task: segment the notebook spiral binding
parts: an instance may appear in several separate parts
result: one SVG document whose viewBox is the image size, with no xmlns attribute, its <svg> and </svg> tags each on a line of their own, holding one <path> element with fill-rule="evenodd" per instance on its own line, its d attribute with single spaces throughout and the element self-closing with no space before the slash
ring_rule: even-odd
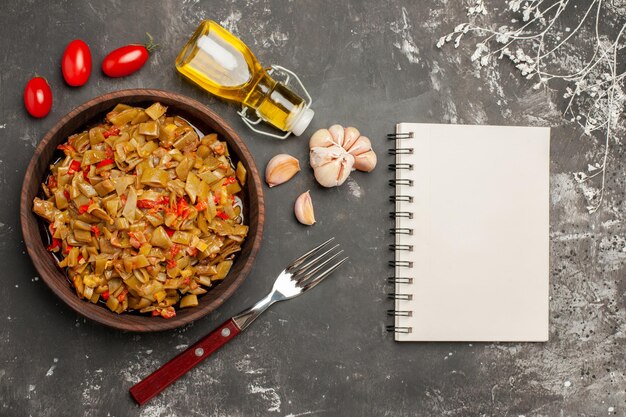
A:
<svg viewBox="0 0 626 417">
<path fill-rule="evenodd" d="M 398 288 L 404 285 L 413 283 L 413 278 L 405 276 L 392 276 L 387 278 L 387 282 L 395 288 L 393 292 L 388 293 L 388 298 L 394 300 L 406 300 L 404 301 L 412 300 L 412 294 L 398 292 Z M 405 143 L 401 146 L 394 146 L 388 150 L 389 155 L 412 155 L 415 149 L 408 147 Z M 390 202 L 395 204 L 399 202 L 413 203 L 414 197 L 405 193 L 399 194 L 395 193 L 388 198 Z M 413 164 L 405 163 L 400 163 L 396 162 L 388 165 L 389 170 L 396 172 L 409 171 L 413 170 Z M 393 236 L 395 241 L 396 236 L 409 236 L 413 235 L 413 229 L 409 228 L 404 228 L 394 227 L 389 229 L 389 233 Z M 389 266 L 394 268 L 394 270 L 405 269 L 412 269 L 413 263 L 409 261 L 398 261 L 394 256 L 394 260 L 389 261 Z M 398 186 L 413 187 L 413 179 L 397 178 L 389 180 L 389 186 L 394 188 Z M 411 139 L 415 135 L 412 132 L 408 133 L 400 133 L 388 134 L 387 138 L 394 141 L 394 144 L 397 145 L 400 140 Z M 408 310 L 399 310 L 394 308 L 387 311 L 387 315 L 396 320 L 396 317 L 412 317 L 413 312 Z M 408 211 L 400 211 L 395 209 L 389 213 L 391 219 L 405 218 L 413 220 L 413 213 Z M 394 325 L 386 325 L 387 332 L 402 333 L 407 334 L 412 332 L 412 328 L 405 326 L 398 326 Z M 395 253 L 398 251 L 413 251 L 413 245 L 401 244 L 395 242 L 389 245 L 389 249 Z"/>
</svg>

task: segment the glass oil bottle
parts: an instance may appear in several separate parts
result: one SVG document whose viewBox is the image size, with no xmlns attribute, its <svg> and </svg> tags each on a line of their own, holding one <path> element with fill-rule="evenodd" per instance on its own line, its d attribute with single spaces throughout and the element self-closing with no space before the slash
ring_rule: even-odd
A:
<svg viewBox="0 0 626 417">
<path fill-rule="evenodd" d="M 221 98 L 242 104 L 243 110 L 239 113 L 249 127 L 260 133 L 279 138 L 286 138 L 291 132 L 297 136 L 302 134 L 314 116 L 313 110 L 309 108 L 311 99 L 295 74 L 281 67 L 274 66 L 268 72 L 261 65 L 246 45 L 231 33 L 213 21 L 203 21 L 182 50 L 176 60 L 177 70 L 205 90 Z M 287 133 L 282 136 L 259 130 L 255 126 L 262 120 Z M 291 76 L 299 83 L 309 101 L 302 98 L 286 85 Z M 276 71 L 287 75 L 287 83 L 278 82 L 271 77 Z M 249 111 L 255 113 L 258 120 L 251 120 L 248 116 Z"/>
</svg>

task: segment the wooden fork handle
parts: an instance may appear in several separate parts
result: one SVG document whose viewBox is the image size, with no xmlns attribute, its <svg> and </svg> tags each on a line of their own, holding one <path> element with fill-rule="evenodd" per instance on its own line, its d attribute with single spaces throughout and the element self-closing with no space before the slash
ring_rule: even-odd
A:
<svg viewBox="0 0 626 417">
<path fill-rule="evenodd" d="M 139 405 L 144 404 L 178 379 L 240 333 L 240 329 L 231 318 L 215 330 L 181 353 L 134 386 L 130 388 L 130 394 Z"/>
</svg>

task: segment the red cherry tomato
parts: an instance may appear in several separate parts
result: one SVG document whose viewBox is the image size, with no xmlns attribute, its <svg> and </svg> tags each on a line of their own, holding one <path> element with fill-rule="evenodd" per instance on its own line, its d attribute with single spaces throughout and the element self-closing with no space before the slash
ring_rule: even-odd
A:
<svg viewBox="0 0 626 417">
<path fill-rule="evenodd" d="M 34 77 L 28 82 L 24 91 L 24 103 L 28 113 L 37 118 L 43 118 L 50 112 L 52 105 L 52 92 L 48 83 L 43 77 Z"/>
<path fill-rule="evenodd" d="M 122 77 L 127 76 L 137 71 L 144 66 L 149 56 L 149 50 L 143 45 L 128 45 L 117 49 L 108 54 L 103 61 L 102 66 L 102 70 L 108 77 Z"/>
<path fill-rule="evenodd" d="M 89 46 L 82 40 L 76 39 L 69 43 L 65 50 L 62 60 L 62 71 L 65 81 L 71 86 L 83 86 L 89 79 L 92 67 L 92 59 Z"/>
<path fill-rule="evenodd" d="M 102 70 L 108 77 L 122 77 L 127 76 L 137 71 L 142 68 L 148 59 L 149 54 L 159 46 L 153 43 L 153 38 L 147 33 L 149 41 L 146 45 L 132 44 L 121 47 L 109 53 L 102 62 Z"/>
</svg>

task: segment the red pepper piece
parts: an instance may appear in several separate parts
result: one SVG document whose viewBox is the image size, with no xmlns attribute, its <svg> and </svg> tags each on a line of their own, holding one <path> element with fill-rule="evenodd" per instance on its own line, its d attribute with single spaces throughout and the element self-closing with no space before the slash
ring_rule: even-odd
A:
<svg viewBox="0 0 626 417">
<path fill-rule="evenodd" d="M 219 210 L 218 210 L 216 214 L 216 216 L 224 220 L 230 219 L 228 218 L 230 217 L 226 213 Z"/>
<path fill-rule="evenodd" d="M 109 299 L 109 291 L 107 291 L 109 290 L 105 291 L 101 294 L 101 298 L 106 301 Z"/>
<path fill-rule="evenodd" d="M 172 269 L 176 267 L 177 265 L 177 261 L 175 260 L 167 260 L 167 269 Z"/>
<path fill-rule="evenodd" d="M 196 210 L 200 212 L 207 209 L 208 207 L 207 201 L 199 200 L 197 204 L 195 206 Z"/>
<path fill-rule="evenodd" d="M 81 205 L 78 210 L 79 214 L 83 214 L 88 211 L 89 207 L 89 204 L 84 204 L 86 205 Z"/>
<path fill-rule="evenodd" d="M 64 252 L 65 254 L 69 254 L 71 250 L 74 247 L 70 245 L 67 245 L 67 246 Z"/>
<path fill-rule="evenodd" d="M 96 225 L 95 225 L 91 227 L 91 232 L 96 236 L 94 237 L 99 237 L 101 233 L 101 232 L 98 226 Z"/>
<path fill-rule="evenodd" d="M 117 298 L 119 302 L 123 302 L 126 298 L 126 295 L 128 291 L 129 290 L 125 289 L 117 296 Z"/>
<path fill-rule="evenodd" d="M 153 310 L 151 314 L 153 318 L 154 317 L 159 316 L 161 315 L 161 311 L 158 309 L 154 310 Z"/>
<path fill-rule="evenodd" d="M 48 251 L 54 252 L 60 249 L 61 247 L 61 240 L 56 238 L 52 238 L 52 242 L 51 243 L 47 248 Z"/>
<path fill-rule="evenodd" d="M 113 165 L 115 163 L 114 159 L 110 158 L 107 158 L 96 164 L 96 168 L 99 169 L 109 165 Z"/>
<path fill-rule="evenodd" d="M 91 183 L 88 176 L 90 171 L 90 167 L 88 166 L 82 170 L 84 180 L 89 183 Z"/>
<path fill-rule="evenodd" d="M 231 176 L 224 179 L 223 184 L 224 186 L 227 185 L 233 184 L 237 182 L 236 178 L 233 176 Z"/>
<path fill-rule="evenodd" d="M 70 194 L 68 190 L 64 190 L 63 193 L 67 201 L 68 200 L 69 202 L 70 198 Z"/>
<path fill-rule="evenodd" d="M 157 204 L 157 202 L 152 200 L 137 200 L 137 207 L 143 209 L 147 209 L 154 208 Z"/>
<path fill-rule="evenodd" d="M 111 136 L 115 136 L 119 135 L 120 131 L 120 129 L 116 127 L 113 127 L 108 130 L 104 132 L 103 133 L 104 138 L 107 138 Z"/>
<path fill-rule="evenodd" d="M 80 161 L 73 160 L 70 165 L 68 171 L 68 175 L 72 175 L 80 171 L 81 169 L 81 165 Z"/>
<path fill-rule="evenodd" d="M 169 237 L 172 237 L 175 231 L 175 230 L 172 229 L 166 226 L 163 226 L 163 227 L 165 231 Z"/>
</svg>

